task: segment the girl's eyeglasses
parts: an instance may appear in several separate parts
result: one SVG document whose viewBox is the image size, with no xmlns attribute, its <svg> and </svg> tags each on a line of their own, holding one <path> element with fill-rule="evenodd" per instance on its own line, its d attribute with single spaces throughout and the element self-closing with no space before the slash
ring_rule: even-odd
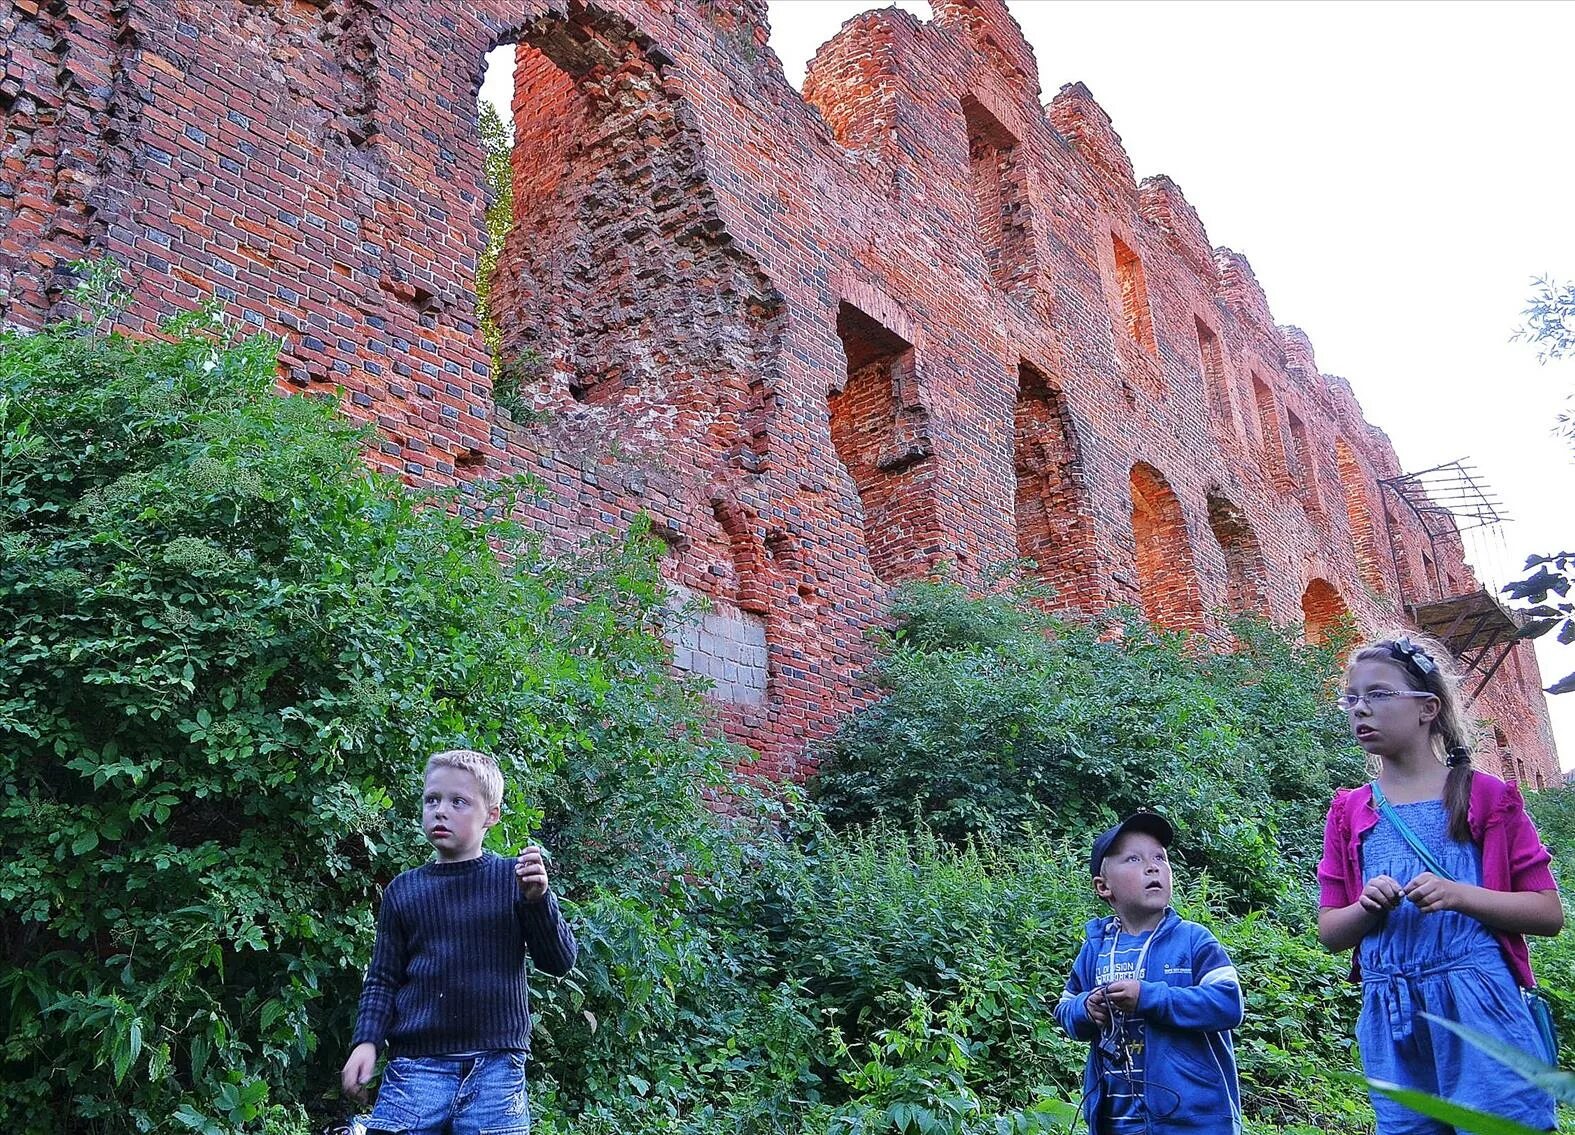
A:
<svg viewBox="0 0 1575 1135">
<path fill-rule="evenodd" d="M 1341 711 L 1350 711 L 1365 701 L 1370 708 L 1376 708 L 1396 698 L 1428 698 L 1437 696 L 1424 691 L 1377 689 L 1361 695 L 1345 694 L 1335 699 L 1335 704 Z"/>
</svg>

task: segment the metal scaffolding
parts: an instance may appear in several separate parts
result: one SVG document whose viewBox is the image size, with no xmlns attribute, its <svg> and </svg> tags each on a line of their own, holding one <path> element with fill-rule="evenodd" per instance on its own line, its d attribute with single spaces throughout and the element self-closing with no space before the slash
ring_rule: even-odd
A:
<svg viewBox="0 0 1575 1135">
<path fill-rule="evenodd" d="M 1486 588 L 1450 596 L 1437 566 L 1440 560 L 1436 546 L 1441 539 L 1462 544 L 1462 532 L 1498 529 L 1508 517 L 1500 501 L 1477 470 L 1464 458 L 1412 473 L 1379 480 L 1380 490 L 1392 493 L 1416 517 L 1430 544 L 1432 576 L 1420 585 L 1431 589 L 1432 595 L 1405 595 L 1407 573 L 1400 568 L 1398 538 L 1385 512 L 1391 556 L 1400 588 L 1402 605 L 1423 631 L 1439 639 L 1459 659 L 1462 675 L 1480 674 L 1467 700 L 1474 701 L 1525 633 L 1525 618 L 1506 607 Z"/>
</svg>

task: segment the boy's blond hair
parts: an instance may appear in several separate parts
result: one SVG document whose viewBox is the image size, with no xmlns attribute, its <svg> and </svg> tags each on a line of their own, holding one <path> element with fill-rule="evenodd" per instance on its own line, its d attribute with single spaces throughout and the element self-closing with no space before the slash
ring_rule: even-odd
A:
<svg viewBox="0 0 1575 1135">
<path fill-rule="evenodd" d="M 477 780 L 484 803 L 489 810 L 501 806 L 504 787 L 503 775 L 496 759 L 489 754 L 467 749 L 452 749 L 432 754 L 426 763 L 424 775 L 439 767 L 453 768 L 471 773 Z"/>
</svg>

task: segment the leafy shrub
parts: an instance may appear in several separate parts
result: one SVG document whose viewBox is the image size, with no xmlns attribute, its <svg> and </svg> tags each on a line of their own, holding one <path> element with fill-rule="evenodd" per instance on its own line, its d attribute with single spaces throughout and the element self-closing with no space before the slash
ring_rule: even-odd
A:
<svg viewBox="0 0 1575 1135">
<path fill-rule="evenodd" d="M 790 837 L 734 832 L 747 868 L 671 897 L 683 913 L 622 923 L 618 935 L 589 930 L 594 973 L 647 975 L 634 997 L 587 999 L 603 1025 L 592 1044 L 560 1047 L 533 1091 L 553 1094 L 542 1127 L 555 1135 L 594 1132 L 799 1132 L 962 1135 L 1066 1130 L 1067 1106 L 1079 1099 L 1087 1046 L 1064 1036 L 1051 1015 L 1089 917 L 1098 914 L 1080 845 L 1031 833 L 1007 844 L 975 839 L 957 847 L 923 830 L 827 830 L 812 813 L 791 808 L 783 818 Z M 1345 979 L 1348 961 L 1321 950 L 1306 923 L 1290 930 L 1266 916 L 1230 920 L 1203 881 L 1177 893 L 1183 912 L 1213 926 L 1245 974 L 1249 1014 L 1237 1043 L 1248 1113 L 1260 1132 L 1299 1122 L 1327 1132 L 1361 1132 L 1371 1116 L 1358 1089 L 1323 1079 L 1320 1069 L 1355 1067 L 1350 1049 L 1356 995 Z"/>
<path fill-rule="evenodd" d="M 1243 903 L 1273 902 L 1280 894 L 1286 860 L 1309 869 L 1320 849 L 1323 813 L 1335 787 L 1361 777 L 1361 760 L 1327 698 L 1337 672 L 1339 647 L 1299 647 L 1265 624 L 1246 620 L 1236 627 L 1240 650 L 1222 656 L 1198 651 L 1182 636 L 1157 633 L 1131 619 L 1114 642 L 1099 627 L 1046 616 L 1025 591 L 975 599 L 953 580 L 907 584 L 895 606 L 896 629 L 876 673 L 886 696 L 850 719 L 829 747 L 813 792 L 833 824 L 921 821 L 947 838 L 1002 837 L 1030 825 L 1083 839 L 1139 806 L 1162 809 L 1187 830 L 1182 859 L 1212 872 Z"/>
<path fill-rule="evenodd" d="M 1571 897 L 1575 895 L 1575 789 L 1560 787 L 1526 794 L 1527 804 L 1543 842 L 1554 854 L 1553 868 L 1565 901 L 1567 926 L 1565 932 L 1553 938 L 1533 937 L 1529 939 L 1532 965 L 1539 983 L 1551 1002 L 1559 1035 L 1567 1052 L 1575 1033 L 1575 932 L 1575 917 L 1570 914 Z"/>
<path fill-rule="evenodd" d="M 0 337 L 0 763 L 3 767 L 0 956 L 0 1107 L 20 1130 L 146 1130 L 174 1123 L 204 1131 L 298 1125 L 343 1058 L 380 885 L 424 855 L 415 819 L 421 761 L 433 748 L 464 743 L 509 754 L 514 842 L 543 820 L 572 853 L 562 867 L 571 894 L 622 871 L 621 840 L 634 840 L 653 875 L 686 869 L 681 849 L 708 813 L 703 795 L 720 777 L 717 747 L 701 735 L 698 695 L 670 679 L 656 629 L 662 591 L 650 549 L 638 540 L 573 563 L 549 559 L 507 516 L 526 484 L 480 487 L 434 503 L 366 470 L 362 434 L 322 401 L 274 394 L 275 343 L 233 337 L 214 308 L 170 320 L 159 338 L 141 342 L 102 332 L 114 313 L 106 304 L 89 320 Z"/>
</svg>

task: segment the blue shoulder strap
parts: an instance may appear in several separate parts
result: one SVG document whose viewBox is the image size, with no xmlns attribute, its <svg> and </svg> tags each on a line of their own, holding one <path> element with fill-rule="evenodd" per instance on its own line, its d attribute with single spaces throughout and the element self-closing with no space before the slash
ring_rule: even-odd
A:
<svg viewBox="0 0 1575 1135">
<path fill-rule="evenodd" d="M 1371 783 L 1373 800 L 1382 815 L 1392 824 L 1402 837 L 1416 853 L 1430 872 L 1448 881 L 1455 881 L 1455 877 L 1443 867 L 1400 816 L 1398 812 L 1385 796 L 1376 780 Z"/>
</svg>

